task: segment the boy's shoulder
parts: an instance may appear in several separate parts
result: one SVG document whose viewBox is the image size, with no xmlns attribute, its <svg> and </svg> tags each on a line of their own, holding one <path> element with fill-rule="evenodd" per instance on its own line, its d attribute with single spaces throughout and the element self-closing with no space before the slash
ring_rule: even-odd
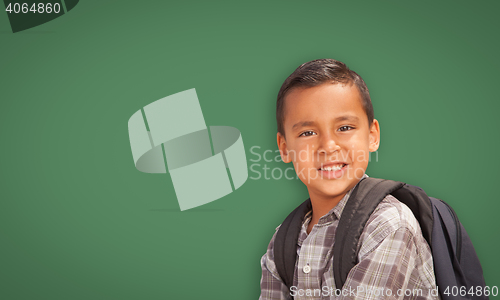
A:
<svg viewBox="0 0 500 300">
<path fill-rule="evenodd" d="M 410 208 L 405 204 L 401 202 L 395 197 L 393 195 L 389 194 L 381 201 L 372 214 L 368 220 L 367 225 L 372 223 L 377 226 L 381 226 L 387 229 L 397 230 L 401 228 L 406 228 L 415 233 L 421 229 L 418 222 Z"/>
<path fill-rule="evenodd" d="M 399 231 L 403 231 L 406 232 L 416 245 L 426 246 L 427 244 L 422 234 L 420 226 L 411 209 L 405 204 L 401 202 L 395 197 L 393 195 L 389 194 L 381 201 L 369 218 L 364 228 L 358 243 L 359 255 L 361 257 L 379 245 L 383 240 Z"/>
</svg>

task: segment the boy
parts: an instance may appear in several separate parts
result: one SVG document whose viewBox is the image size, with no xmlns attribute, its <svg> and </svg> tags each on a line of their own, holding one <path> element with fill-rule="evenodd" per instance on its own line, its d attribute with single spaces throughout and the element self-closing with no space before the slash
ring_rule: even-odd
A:
<svg viewBox="0 0 500 300">
<path fill-rule="evenodd" d="M 369 153 L 378 150 L 380 138 L 380 128 L 374 114 L 368 90 L 361 77 L 341 62 L 331 59 L 319 59 L 300 65 L 284 82 L 278 94 L 276 118 L 278 126 L 277 141 L 283 161 L 287 163 L 292 162 L 299 178 L 307 187 L 313 209 L 305 217 L 297 243 L 297 259 L 292 286 L 289 290 L 277 273 L 273 252 L 275 233 L 261 262 L 262 271 L 260 299 L 358 299 L 434 299 L 430 290 L 436 288 L 431 250 L 421 233 L 420 226 L 409 208 L 390 195 L 386 196 L 370 217 L 364 228 L 358 244 L 358 264 L 350 271 L 343 287 L 335 287 L 332 252 L 336 229 L 344 207 L 357 183 L 364 177 L 369 158 Z"/>
</svg>

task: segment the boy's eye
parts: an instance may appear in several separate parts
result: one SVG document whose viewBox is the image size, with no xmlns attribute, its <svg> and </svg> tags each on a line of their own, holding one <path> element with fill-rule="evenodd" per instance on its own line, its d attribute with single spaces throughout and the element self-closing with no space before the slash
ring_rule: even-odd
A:
<svg viewBox="0 0 500 300">
<path fill-rule="evenodd" d="M 349 126 L 345 125 L 347 126 L 343 126 L 338 129 L 338 131 L 347 131 L 353 129 L 353 127 Z"/>
<path fill-rule="evenodd" d="M 300 137 L 301 136 L 308 136 L 315 135 L 316 133 L 312 131 L 306 131 L 302 133 L 298 136 Z"/>
</svg>

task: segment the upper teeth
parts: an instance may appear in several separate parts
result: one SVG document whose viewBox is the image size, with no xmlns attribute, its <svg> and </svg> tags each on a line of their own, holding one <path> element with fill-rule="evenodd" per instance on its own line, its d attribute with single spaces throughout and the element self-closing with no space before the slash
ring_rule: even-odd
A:
<svg viewBox="0 0 500 300">
<path fill-rule="evenodd" d="M 322 167 L 321 170 L 328 171 L 337 171 L 341 169 L 342 169 L 343 165 L 344 164 L 342 164 L 334 166 Z"/>
</svg>

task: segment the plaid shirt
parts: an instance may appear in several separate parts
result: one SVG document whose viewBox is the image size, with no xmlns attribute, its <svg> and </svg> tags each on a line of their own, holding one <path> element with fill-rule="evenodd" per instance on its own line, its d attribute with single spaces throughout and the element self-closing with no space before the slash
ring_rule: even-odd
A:
<svg viewBox="0 0 500 300">
<path fill-rule="evenodd" d="M 298 239 L 297 251 L 298 257 L 295 269 L 293 285 L 289 290 L 279 277 L 274 261 L 273 247 L 276 233 L 272 237 L 266 253 L 261 260 L 262 271 L 260 300 L 281 299 L 309 299 L 440 299 L 436 294 L 436 287 L 432 257 L 429 245 L 422 236 L 420 226 L 409 208 L 391 195 L 385 197 L 370 217 L 362 233 L 358 246 L 358 263 L 350 272 L 342 290 L 336 290 L 332 266 L 333 260 L 332 255 L 336 229 L 343 209 L 352 191 L 351 189 L 330 212 L 320 218 L 308 235 L 306 230 L 311 219 L 311 211 L 307 214 Z"/>
</svg>

